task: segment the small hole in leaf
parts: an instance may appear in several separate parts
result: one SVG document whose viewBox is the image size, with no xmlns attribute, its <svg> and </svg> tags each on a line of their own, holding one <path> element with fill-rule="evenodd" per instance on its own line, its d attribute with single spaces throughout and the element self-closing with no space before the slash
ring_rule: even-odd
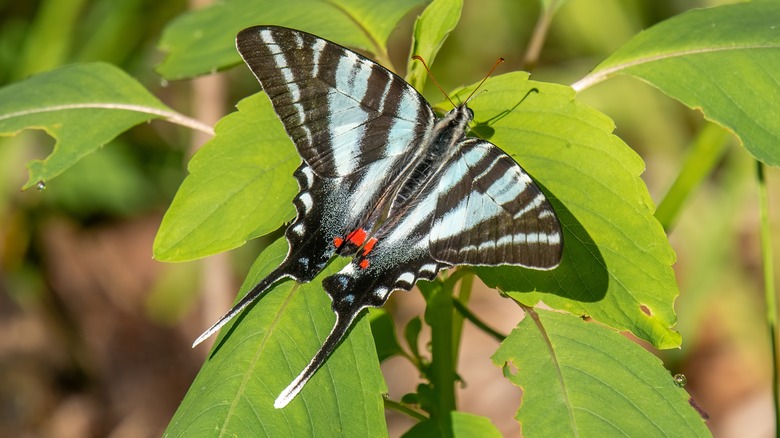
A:
<svg viewBox="0 0 780 438">
<path fill-rule="evenodd" d="M 645 305 L 641 305 L 640 308 L 645 314 L 649 316 L 653 316 L 653 315 L 650 309 Z"/>
<path fill-rule="evenodd" d="M 504 375 L 508 377 L 508 376 L 512 376 L 516 375 L 519 371 L 517 367 L 515 366 L 513 362 L 506 362 L 503 368 L 504 370 Z"/>
</svg>

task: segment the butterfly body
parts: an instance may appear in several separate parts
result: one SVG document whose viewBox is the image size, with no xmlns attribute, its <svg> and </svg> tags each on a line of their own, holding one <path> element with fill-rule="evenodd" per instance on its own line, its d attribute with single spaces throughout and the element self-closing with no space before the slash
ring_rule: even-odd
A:
<svg viewBox="0 0 780 438">
<path fill-rule="evenodd" d="M 363 308 L 382 306 L 394 290 L 410 290 L 419 279 L 433 280 L 441 269 L 461 264 L 494 266 L 504 264 L 551 270 L 560 262 L 562 247 L 561 227 L 545 196 L 515 161 L 490 142 L 466 136 L 474 113 L 463 103 L 440 118 L 416 90 L 389 70 L 348 49 L 304 32 L 273 26 L 260 26 L 243 30 L 237 37 L 237 48 L 270 99 L 274 109 L 303 160 L 294 175 L 301 189 L 293 201 L 298 215 L 284 233 L 290 247 L 286 259 L 197 341 L 207 338 L 280 279 L 289 278 L 299 282 L 310 282 L 334 255 L 355 256 L 342 270 L 322 281 L 337 318 L 335 326 L 309 364 L 275 401 L 278 408 L 290 402 L 336 347 Z"/>
</svg>

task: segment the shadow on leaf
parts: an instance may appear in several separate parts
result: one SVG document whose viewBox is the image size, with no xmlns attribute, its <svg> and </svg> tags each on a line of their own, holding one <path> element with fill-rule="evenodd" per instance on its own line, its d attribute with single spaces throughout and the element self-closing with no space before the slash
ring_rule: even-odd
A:
<svg viewBox="0 0 780 438">
<path fill-rule="evenodd" d="M 563 259 L 558 267 L 550 271 L 541 271 L 512 266 L 504 266 L 492 268 L 476 267 L 475 271 L 487 286 L 507 292 L 539 292 L 550 293 L 579 302 L 596 302 L 604 299 L 609 283 L 609 278 L 606 264 L 597 245 L 582 225 L 567 208 L 549 193 L 542 185 L 536 182 L 547 195 L 561 223 L 564 234 Z"/>
</svg>

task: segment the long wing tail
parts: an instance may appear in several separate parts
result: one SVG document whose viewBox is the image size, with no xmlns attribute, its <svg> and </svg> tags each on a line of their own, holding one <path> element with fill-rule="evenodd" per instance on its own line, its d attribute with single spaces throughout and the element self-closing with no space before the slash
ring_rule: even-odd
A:
<svg viewBox="0 0 780 438">
<path fill-rule="evenodd" d="M 192 345 L 193 348 L 218 331 L 228 322 L 237 315 L 250 304 L 260 297 L 275 283 L 282 278 L 291 276 L 279 268 L 277 268 L 257 284 L 232 308 L 213 325 L 199 336 Z"/>
<path fill-rule="evenodd" d="M 310 362 L 296 378 L 281 393 L 274 402 L 274 408 L 280 409 L 286 406 L 301 390 L 308 381 L 324 363 L 336 348 L 352 324 L 355 318 L 364 307 L 360 307 L 356 309 L 340 313 L 336 311 L 336 321 L 331 331 L 320 348 Z"/>
</svg>

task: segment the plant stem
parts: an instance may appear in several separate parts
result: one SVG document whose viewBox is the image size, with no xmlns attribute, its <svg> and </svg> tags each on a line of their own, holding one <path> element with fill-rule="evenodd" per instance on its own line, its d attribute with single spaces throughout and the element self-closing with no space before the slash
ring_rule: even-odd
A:
<svg viewBox="0 0 780 438">
<path fill-rule="evenodd" d="M 445 437 L 451 437 L 453 433 L 450 417 L 456 406 L 455 397 L 455 362 L 453 344 L 453 289 L 455 282 L 447 280 L 441 286 L 434 289 L 428 300 L 425 318 L 431 329 L 431 360 L 429 376 L 433 391 L 431 411 L 431 419 L 437 422 L 440 433 Z"/>
<path fill-rule="evenodd" d="M 475 315 L 463 304 L 458 300 L 454 300 L 453 304 L 455 308 L 460 314 L 471 322 L 477 327 L 482 330 L 486 333 L 500 342 L 504 342 L 502 341 L 507 337 L 501 333 L 490 327 L 484 322 Z"/>
<path fill-rule="evenodd" d="M 761 226 L 761 237 L 762 257 L 764 273 L 764 289 L 767 315 L 766 316 L 770 335 L 773 363 L 773 397 L 775 412 L 775 425 L 776 431 L 780 432 L 780 396 L 778 384 L 778 374 L 780 366 L 780 359 L 778 355 L 777 312 L 774 278 L 774 268 L 771 233 L 771 229 L 769 221 L 769 205 L 764 168 L 763 162 L 757 161 L 757 175 L 759 190 L 759 202 Z"/>
<path fill-rule="evenodd" d="M 692 192 L 713 169 L 725 152 L 728 141 L 728 133 L 723 129 L 712 123 L 708 123 L 699 133 L 692 145 L 691 151 L 685 161 L 679 174 L 669 190 L 658 206 L 654 216 L 661 224 L 667 233 L 671 230 L 684 202 Z"/>
<path fill-rule="evenodd" d="M 407 406 L 403 403 L 388 399 L 384 399 L 384 405 L 386 409 L 391 409 L 406 415 L 419 421 L 423 421 L 428 420 L 428 417 L 424 414 Z"/>
<path fill-rule="evenodd" d="M 561 2 L 553 1 L 546 8 L 543 3 L 539 18 L 537 21 L 524 57 L 523 65 L 523 69 L 530 72 L 534 69 L 538 62 L 541 51 L 548 32 L 551 21 L 554 14 Z"/>
<path fill-rule="evenodd" d="M 458 311 L 458 306 L 463 307 L 468 303 L 471 295 L 474 277 L 474 273 L 469 269 L 462 269 L 468 273 L 461 277 L 459 282 L 460 286 L 457 296 L 453 296 L 453 310 L 458 312 L 453 312 L 453 330 L 452 328 L 453 337 L 452 341 L 453 345 L 453 362 L 455 367 L 458 361 L 459 351 L 463 330 L 463 325 L 464 315 Z M 453 283 L 452 290 L 456 287 Z"/>
</svg>

